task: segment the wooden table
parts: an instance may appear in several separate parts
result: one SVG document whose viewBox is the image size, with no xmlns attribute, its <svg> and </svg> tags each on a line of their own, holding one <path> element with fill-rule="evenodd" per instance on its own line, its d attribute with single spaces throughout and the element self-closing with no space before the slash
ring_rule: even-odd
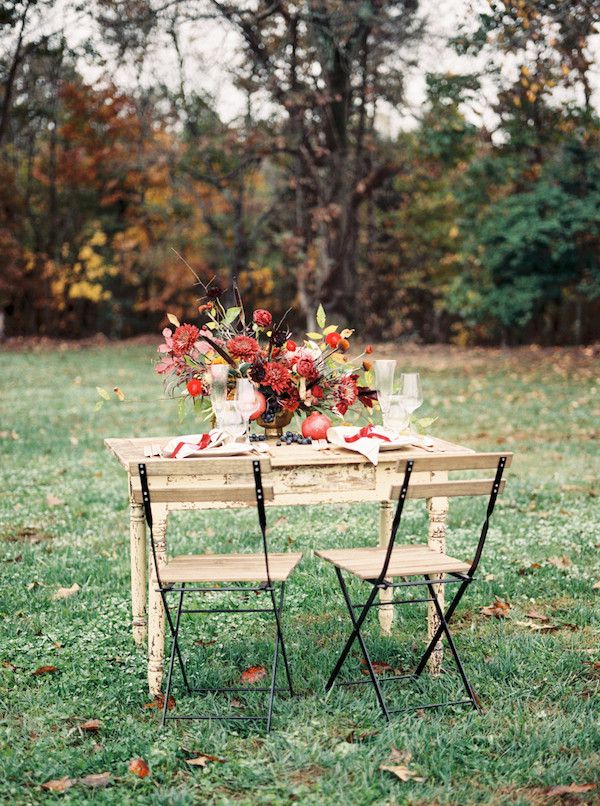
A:
<svg viewBox="0 0 600 806">
<path fill-rule="evenodd" d="M 310 446 L 269 444 L 275 497 L 273 504 L 278 506 L 377 502 L 379 506 L 379 545 L 386 546 L 390 534 L 394 503 L 389 500 L 391 485 L 399 480 L 395 470 L 398 459 L 419 458 L 420 473 L 413 473 L 411 484 L 422 482 L 446 482 L 449 471 L 473 466 L 474 450 L 436 438 L 432 451 L 416 448 L 381 452 L 378 466 L 374 466 L 358 453 L 336 448 L 318 450 Z M 148 681 L 151 694 L 156 696 L 161 690 L 164 657 L 165 617 L 161 599 L 148 571 L 147 537 L 142 506 L 133 500 L 131 479 L 137 479 L 139 461 L 168 463 L 174 472 L 166 477 L 176 486 L 202 483 L 202 458 L 176 460 L 144 457 L 144 446 L 150 443 L 162 446 L 168 441 L 168 437 L 108 439 L 104 442 L 127 473 L 130 505 L 130 534 L 131 590 L 134 640 L 140 645 L 148 634 Z M 153 505 L 154 531 L 159 566 L 167 561 L 167 521 L 169 511 L 216 508 L 211 502 L 178 500 L 164 504 Z M 447 497 L 431 497 L 426 501 L 429 519 L 428 545 L 440 553 L 445 550 L 445 535 L 448 501 Z M 392 627 L 393 609 L 391 605 L 378 609 L 382 631 L 389 633 Z M 440 643 L 430 662 L 430 671 L 437 672 L 441 668 L 442 648 Z M 430 637 L 438 626 L 433 606 L 429 605 L 428 630 Z M 443 599 L 443 586 L 439 585 L 438 596 Z M 391 590 L 381 594 L 391 598 L 393 594 Z"/>
</svg>

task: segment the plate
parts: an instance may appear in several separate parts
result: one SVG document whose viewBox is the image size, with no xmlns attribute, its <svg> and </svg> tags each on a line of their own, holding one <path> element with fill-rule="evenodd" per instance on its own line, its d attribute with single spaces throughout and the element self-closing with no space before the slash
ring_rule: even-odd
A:
<svg viewBox="0 0 600 806">
<path fill-rule="evenodd" d="M 330 428 L 327 433 L 327 438 L 330 443 L 340 447 L 352 450 L 352 445 L 357 443 L 347 443 L 344 438 L 356 435 L 359 431 L 359 427 L 339 426 L 338 427 Z M 390 432 L 388 432 L 391 441 L 387 442 L 373 437 L 369 437 L 369 441 L 377 442 L 380 451 L 387 451 L 400 449 L 410 446 L 414 446 L 415 440 L 415 435 L 394 435 Z"/>
</svg>

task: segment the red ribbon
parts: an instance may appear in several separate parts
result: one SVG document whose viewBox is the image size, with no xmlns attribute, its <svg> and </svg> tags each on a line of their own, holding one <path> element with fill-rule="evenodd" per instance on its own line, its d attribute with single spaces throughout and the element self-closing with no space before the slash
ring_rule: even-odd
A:
<svg viewBox="0 0 600 806">
<path fill-rule="evenodd" d="M 203 434 L 200 440 L 195 447 L 199 449 L 204 449 L 210 444 L 211 438 L 209 434 Z M 186 443 L 184 442 L 179 442 L 173 451 L 170 458 L 176 458 L 179 451 Z"/>
<path fill-rule="evenodd" d="M 352 443 L 357 441 L 362 438 L 377 438 L 383 441 L 387 442 L 391 442 L 391 439 L 381 434 L 375 433 L 373 425 L 367 425 L 369 426 L 362 427 L 356 435 L 348 437 L 345 437 L 345 442 Z"/>
</svg>

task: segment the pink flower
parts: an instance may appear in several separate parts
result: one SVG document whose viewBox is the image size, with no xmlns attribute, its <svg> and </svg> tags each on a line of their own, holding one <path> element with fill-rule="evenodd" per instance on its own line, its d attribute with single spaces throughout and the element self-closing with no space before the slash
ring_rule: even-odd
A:
<svg viewBox="0 0 600 806">
<path fill-rule="evenodd" d="M 314 378 L 317 374 L 314 363 L 312 357 L 304 357 L 299 359 L 296 364 L 296 371 L 299 375 L 308 379 Z"/>
<path fill-rule="evenodd" d="M 266 328 L 271 326 L 272 322 L 272 317 L 271 313 L 266 310 L 262 309 L 256 309 L 253 314 L 253 320 L 259 327 Z"/>
<path fill-rule="evenodd" d="M 172 341 L 172 351 L 174 355 L 181 356 L 188 354 L 193 350 L 195 344 L 199 337 L 200 333 L 199 329 L 195 325 L 183 324 L 176 328 L 173 334 Z"/>
</svg>

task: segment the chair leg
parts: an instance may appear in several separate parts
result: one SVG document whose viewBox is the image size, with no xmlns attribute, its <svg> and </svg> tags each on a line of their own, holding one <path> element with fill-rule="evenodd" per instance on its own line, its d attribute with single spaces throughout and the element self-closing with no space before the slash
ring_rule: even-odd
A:
<svg viewBox="0 0 600 806">
<path fill-rule="evenodd" d="M 170 656 L 166 690 L 164 700 L 160 728 L 164 727 L 166 720 L 169 699 L 170 695 L 175 656 L 179 654 L 178 641 L 178 636 L 181 618 L 182 605 L 183 605 L 184 590 L 182 589 L 180 593 L 176 618 L 172 639 L 173 643 Z"/>
<path fill-rule="evenodd" d="M 371 681 L 374 687 L 379 704 L 385 717 L 386 721 L 390 722 L 390 715 L 384 700 L 382 691 L 374 669 L 372 663 L 371 658 L 360 630 L 362 623 L 357 621 L 349 594 L 340 570 L 336 568 L 338 579 L 345 601 L 355 632 L 358 641 L 364 656 Z M 366 603 L 367 613 L 370 608 L 370 604 Z M 374 588 L 376 594 L 378 591 Z"/>
<path fill-rule="evenodd" d="M 186 671 L 185 666 L 178 643 L 176 645 L 176 651 L 179 664 L 181 669 L 182 675 L 188 694 L 191 693 L 192 690 L 189 684 Z M 163 602 L 163 606 L 166 616 L 172 639 L 175 632 L 175 629 L 169 608 L 166 595 L 162 590 L 161 594 Z"/>
<path fill-rule="evenodd" d="M 294 696 L 290 665 L 289 664 L 283 634 L 282 624 L 281 624 L 284 605 L 285 589 L 285 583 L 281 583 L 280 598 L 278 607 L 275 603 L 275 596 L 273 591 L 271 591 L 271 596 L 276 623 L 278 640 L 280 644 L 281 652 L 283 658 L 285 671 L 290 695 Z"/>
<path fill-rule="evenodd" d="M 475 710 L 480 710 L 475 693 L 468 679 L 458 652 L 455 645 L 454 640 L 449 629 L 447 618 L 444 614 L 432 584 L 428 580 L 428 588 L 434 604 L 442 629 L 445 634 L 466 691 L 472 703 Z"/>
<path fill-rule="evenodd" d="M 417 679 L 420 676 L 425 668 L 426 664 L 440 639 L 444 633 L 444 623 L 447 626 L 467 587 L 471 580 L 463 582 L 455 595 L 446 612 L 444 618 L 440 623 L 417 667 L 414 674 Z M 437 601 L 439 607 L 439 601 L 436 596 L 434 601 Z"/>
</svg>

